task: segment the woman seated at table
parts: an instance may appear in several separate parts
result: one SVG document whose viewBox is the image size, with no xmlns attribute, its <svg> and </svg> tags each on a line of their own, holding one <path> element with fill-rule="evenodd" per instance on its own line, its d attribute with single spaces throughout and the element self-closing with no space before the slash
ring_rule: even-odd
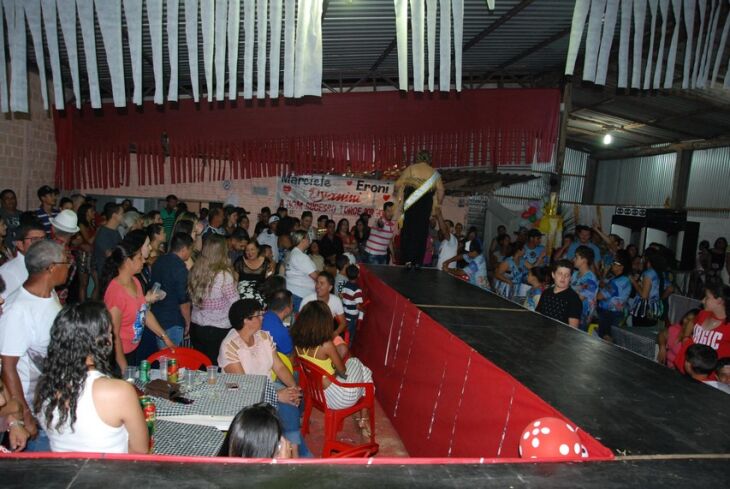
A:
<svg viewBox="0 0 730 489">
<path fill-rule="evenodd" d="M 291 457 L 291 447 L 288 441 L 282 434 L 283 428 L 274 408 L 269 403 L 260 403 L 241 410 L 234 418 L 229 428 L 219 455 L 225 457 L 258 458 L 270 458 L 283 459 Z"/>
<path fill-rule="evenodd" d="M 313 301 L 303 307 L 290 331 L 297 355 L 301 358 L 313 363 L 332 375 L 336 375 L 339 382 L 346 383 L 372 383 L 372 373 L 370 369 L 361 363 L 359 359 L 351 357 L 344 363 L 332 340 L 332 326 L 331 313 L 326 303 L 321 301 Z M 326 377 L 323 381 L 325 397 L 329 408 L 336 409 L 343 409 L 353 406 L 364 394 L 364 388 L 343 387 L 332 383 Z M 364 411 L 356 421 L 365 436 L 370 436 L 369 430 L 368 413 Z"/>
<path fill-rule="evenodd" d="M 301 398 L 301 389 L 297 386 L 292 374 L 282 361 L 277 352 L 275 343 L 267 332 L 261 330 L 264 312 L 262 305 L 256 299 L 244 299 L 236 301 L 230 308 L 229 313 L 230 322 L 233 327 L 222 342 L 218 358 L 218 364 L 226 373 L 237 374 L 263 375 L 269 376 L 273 370 L 278 379 L 275 383 L 278 393 L 279 406 L 278 411 L 284 430 L 284 436 L 292 445 L 292 452 L 294 457 L 308 453 L 300 433 L 299 405 Z"/>
<path fill-rule="evenodd" d="M 340 335 L 343 334 L 346 328 L 346 319 L 344 313 L 344 307 L 340 298 L 333 294 L 334 284 L 334 278 L 332 274 L 324 270 L 318 274 L 315 284 L 315 293 L 304 297 L 301 303 L 301 307 L 310 302 L 319 300 L 327 304 L 332 315 L 334 332 L 332 334 L 332 340 L 341 357 L 345 358 L 349 352 L 347 344 Z"/>
<path fill-rule="evenodd" d="M 64 308 L 56 318 L 51 330 L 47 356 L 39 382 L 34 408 L 38 415 L 39 422 L 48 435 L 52 452 L 148 453 L 149 440 L 146 422 L 134 386 L 124 381 L 110 378 L 111 368 L 110 360 L 113 347 L 112 324 L 109 314 L 102 303 L 90 301 Z"/>
</svg>

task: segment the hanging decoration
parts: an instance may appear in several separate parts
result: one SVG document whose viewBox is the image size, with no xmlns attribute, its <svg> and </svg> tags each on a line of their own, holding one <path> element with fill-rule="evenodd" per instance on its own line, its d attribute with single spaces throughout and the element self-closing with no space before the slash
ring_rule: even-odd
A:
<svg viewBox="0 0 730 489">
<path fill-rule="evenodd" d="M 583 79 L 604 86 L 612 52 L 617 61 L 618 69 L 617 87 L 648 90 L 677 88 L 688 89 L 720 88 L 718 81 L 721 64 L 729 65 L 722 88 L 730 89 L 730 65 L 726 51 L 730 21 L 727 11 L 730 0 L 577 0 L 574 9 L 565 71 L 566 75 L 573 75 L 580 47 L 584 43 Z M 616 24 L 620 18 L 618 51 L 612 49 Z M 675 76 L 678 61 L 681 65 L 681 76 Z M 680 46 L 680 30 L 684 35 L 684 46 Z M 679 61 L 676 56 L 683 51 L 684 55 Z M 629 59 L 632 66 L 629 81 Z M 587 20 L 587 34 L 583 40 Z M 724 22 L 720 21 L 724 11 Z M 673 24 L 672 33 L 668 32 Z"/>
<path fill-rule="evenodd" d="M 133 86 L 131 102 L 141 106 L 144 92 L 154 88 L 154 103 L 160 105 L 165 103 L 164 68 L 167 63 L 169 81 L 167 100 L 178 101 L 178 26 L 181 3 L 184 9 L 185 40 L 187 44 L 189 77 L 181 83 L 190 83 L 193 99 L 198 103 L 201 93 L 198 69 L 198 35 L 202 37 L 204 95 L 208 102 L 237 99 L 239 83 L 237 67 L 240 61 L 243 65 L 243 95 L 245 99 L 270 97 L 278 99 L 280 91 L 279 70 L 283 35 L 285 97 L 321 96 L 322 74 L 322 0 L 0 0 L 0 45 L 9 45 L 10 60 L 6 59 L 5 49 L 0 51 L 0 112 L 28 112 L 28 43 L 32 43 L 34 53 L 47 50 L 47 56 L 35 56 L 41 81 L 46 79 L 46 59 L 50 59 L 55 109 L 64 110 L 64 81 L 61 74 L 59 38 L 63 38 L 71 86 L 77 108 L 81 107 L 81 77 L 86 79 L 91 106 L 97 109 L 102 107 L 98 63 L 108 67 L 114 105 L 121 108 L 127 105 L 125 81 L 130 74 Z M 147 34 L 150 40 L 154 87 L 143 87 L 143 57 L 142 40 Z M 41 83 L 41 94 L 45 108 L 50 107 L 46 83 Z M 125 73 L 124 53 L 128 49 L 131 62 L 131 73 Z M 85 74 L 79 72 L 79 48 L 84 52 Z M 244 48 L 239 52 L 239 35 L 244 37 Z M 99 47 L 95 33 L 100 31 L 103 42 Z M 77 44 L 78 25 L 82 45 Z M 167 34 L 163 39 L 163 20 Z M 254 59 L 257 76 L 254 81 Z"/>
</svg>

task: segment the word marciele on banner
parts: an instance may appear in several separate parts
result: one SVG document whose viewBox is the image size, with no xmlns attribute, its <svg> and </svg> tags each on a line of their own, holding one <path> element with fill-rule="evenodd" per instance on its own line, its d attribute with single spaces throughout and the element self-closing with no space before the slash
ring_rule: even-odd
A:
<svg viewBox="0 0 730 489">
<path fill-rule="evenodd" d="M 383 204 L 391 200 L 393 195 L 394 183 L 360 178 L 323 175 L 306 175 L 302 176 L 282 176 L 279 180 L 277 188 L 277 201 L 289 209 L 290 214 L 298 215 L 307 210 L 317 214 L 326 214 L 333 219 L 347 218 L 356 219 L 361 213 L 367 213 L 377 218 L 381 217 Z"/>
</svg>

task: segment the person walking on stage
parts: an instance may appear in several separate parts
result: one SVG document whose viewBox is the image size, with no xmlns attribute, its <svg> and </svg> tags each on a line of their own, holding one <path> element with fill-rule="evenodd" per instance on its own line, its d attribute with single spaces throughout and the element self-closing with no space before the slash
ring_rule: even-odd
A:
<svg viewBox="0 0 730 489">
<path fill-rule="evenodd" d="M 402 217 L 401 242 L 401 259 L 407 269 L 422 266 L 429 229 L 430 216 L 440 207 L 444 197 L 444 188 L 440 175 L 431 165 L 431 154 L 426 151 L 420 151 L 416 157 L 415 163 L 406 168 L 397 181 L 395 187 L 395 192 Z"/>
</svg>

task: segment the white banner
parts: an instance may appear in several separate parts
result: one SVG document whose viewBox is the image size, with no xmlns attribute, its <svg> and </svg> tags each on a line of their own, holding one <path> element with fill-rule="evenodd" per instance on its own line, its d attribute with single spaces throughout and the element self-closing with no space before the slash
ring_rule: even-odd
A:
<svg viewBox="0 0 730 489">
<path fill-rule="evenodd" d="M 332 219 L 344 217 L 349 219 L 352 227 L 361 213 L 366 212 L 377 217 L 381 217 L 383 205 L 393 199 L 394 182 L 356 178 L 322 175 L 307 175 L 305 176 L 283 176 L 279 178 L 277 186 L 277 200 L 281 206 L 286 207 L 292 216 L 300 216 L 303 211 L 311 211 L 315 220 L 322 214 L 326 214 Z"/>
</svg>

